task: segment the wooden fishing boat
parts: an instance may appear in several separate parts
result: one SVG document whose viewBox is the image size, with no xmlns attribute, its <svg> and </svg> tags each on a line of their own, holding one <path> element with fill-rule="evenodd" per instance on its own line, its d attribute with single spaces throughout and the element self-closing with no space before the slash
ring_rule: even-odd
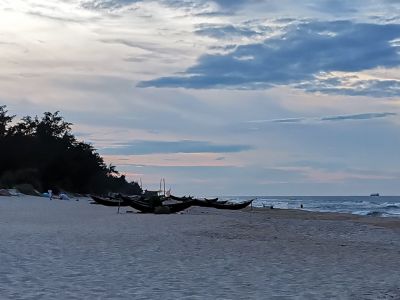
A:
<svg viewBox="0 0 400 300">
<path fill-rule="evenodd" d="M 195 206 L 206 207 L 215 207 L 214 204 L 217 205 L 223 205 L 227 203 L 228 202 L 224 200 L 222 201 L 217 201 L 213 199 L 211 199 L 211 201 L 207 199 L 193 199 L 194 203 Z"/>
<path fill-rule="evenodd" d="M 91 195 L 91 198 L 96 202 L 94 203 L 100 204 L 106 206 L 110 206 L 114 207 L 121 206 L 129 206 L 129 203 L 124 200 L 125 199 L 119 198 L 108 198 L 97 196 Z"/>
<path fill-rule="evenodd" d="M 188 201 L 193 200 L 193 197 L 189 196 L 188 197 L 186 196 L 180 197 L 172 195 L 169 195 L 169 196 L 165 198 L 178 201 Z"/>
<path fill-rule="evenodd" d="M 254 200 L 254 199 L 239 203 L 227 203 L 223 204 L 216 202 L 212 203 L 208 203 L 209 205 L 209 207 L 211 207 L 219 209 L 234 210 L 239 210 L 245 208 L 251 204 Z"/>
<path fill-rule="evenodd" d="M 225 200 L 221 200 L 223 201 L 216 201 L 213 203 L 221 204 L 225 204 L 229 201 Z"/>
<path fill-rule="evenodd" d="M 133 208 L 143 213 L 176 213 L 184 210 L 192 206 L 193 206 L 193 201 L 188 201 L 179 203 L 169 204 L 157 205 L 159 206 L 153 206 L 146 202 L 141 200 L 132 200 L 132 198 L 129 202 L 129 205 Z"/>
<path fill-rule="evenodd" d="M 218 201 L 218 198 L 205 198 L 203 199 L 199 199 L 201 200 L 205 200 L 203 201 L 214 203 Z"/>
<path fill-rule="evenodd" d="M 187 196 L 179 197 L 172 195 L 168 195 L 170 196 L 164 198 L 167 200 L 171 199 L 172 200 L 186 202 L 186 201 L 190 201 L 194 200 L 195 201 L 199 201 L 209 203 L 213 203 L 218 201 L 218 198 L 204 198 L 200 199 L 194 198 L 190 196 Z M 224 204 L 226 202 L 225 200 Z M 221 202 L 223 202 L 222 200 Z"/>
<path fill-rule="evenodd" d="M 143 213 L 154 213 L 155 209 L 156 208 L 142 201 L 130 199 L 125 201 L 129 202 L 129 206 Z"/>
</svg>

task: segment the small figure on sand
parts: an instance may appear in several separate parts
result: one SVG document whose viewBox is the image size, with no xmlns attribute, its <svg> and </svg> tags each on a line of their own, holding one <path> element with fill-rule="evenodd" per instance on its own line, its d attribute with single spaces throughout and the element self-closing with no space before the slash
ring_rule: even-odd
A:
<svg viewBox="0 0 400 300">
<path fill-rule="evenodd" d="M 302 203 L 300 206 L 301 210 L 302 209 L 304 208 Z"/>
<path fill-rule="evenodd" d="M 48 195 L 50 200 L 52 200 L 53 194 L 52 190 L 48 190 Z"/>
</svg>

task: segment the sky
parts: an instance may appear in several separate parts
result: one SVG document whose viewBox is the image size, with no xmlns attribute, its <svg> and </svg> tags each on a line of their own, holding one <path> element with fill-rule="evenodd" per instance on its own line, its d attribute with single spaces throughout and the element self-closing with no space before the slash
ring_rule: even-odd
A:
<svg viewBox="0 0 400 300">
<path fill-rule="evenodd" d="M 78 138 L 92 144 L 108 163 L 112 164 L 130 180 L 141 181 L 146 189 L 157 189 L 161 178 L 165 178 L 167 187 L 176 195 L 365 195 L 378 192 L 384 195 L 400 195 L 400 0 L 280 0 L 181 0 L 0 0 L 0 104 L 19 117 L 58 111 L 73 125 L 73 131 Z"/>
</svg>

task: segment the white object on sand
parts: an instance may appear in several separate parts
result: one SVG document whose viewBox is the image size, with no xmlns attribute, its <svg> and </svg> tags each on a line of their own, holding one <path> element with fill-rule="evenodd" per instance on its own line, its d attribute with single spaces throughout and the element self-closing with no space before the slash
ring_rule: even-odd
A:
<svg viewBox="0 0 400 300">
<path fill-rule="evenodd" d="M 67 194 L 63 193 L 60 193 L 59 198 L 61 200 L 70 200 L 70 199 Z"/>
</svg>

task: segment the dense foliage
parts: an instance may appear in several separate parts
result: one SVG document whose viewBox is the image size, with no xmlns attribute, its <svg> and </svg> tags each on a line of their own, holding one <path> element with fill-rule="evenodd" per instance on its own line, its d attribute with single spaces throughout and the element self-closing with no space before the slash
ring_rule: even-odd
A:
<svg viewBox="0 0 400 300">
<path fill-rule="evenodd" d="M 30 184 L 40 191 L 51 189 L 55 191 L 62 190 L 80 193 L 95 193 L 118 192 L 129 194 L 141 194 L 141 189 L 136 182 L 128 183 L 124 175 L 120 175 L 112 165 L 107 166 L 101 157 L 90 144 L 77 140 L 71 132 L 71 123 L 66 122 L 59 112 L 52 113 L 46 112 L 41 118 L 28 116 L 24 117 L 18 122 L 14 122 L 15 116 L 9 115 L 6 106 L 0 106 L 0 186 L 7 187 L 12 187 L 18 184 Z"/>
</svg>

